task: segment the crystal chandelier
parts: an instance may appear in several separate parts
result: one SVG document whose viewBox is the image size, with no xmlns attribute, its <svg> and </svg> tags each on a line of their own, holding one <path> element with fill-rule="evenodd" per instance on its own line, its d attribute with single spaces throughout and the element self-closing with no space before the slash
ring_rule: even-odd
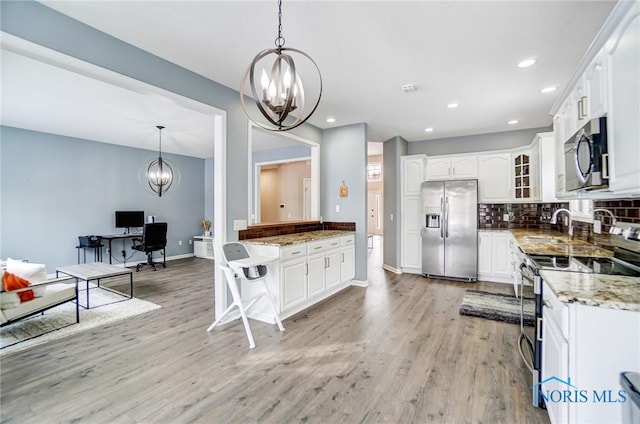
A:
<svg viewBox="0 0 640 424">
<path fill-rule="evenodd" d="M 160 197 L 168 191 L 172 186 L 176 186 L 179 180 L 179 174 L 170 161 L 162 158 L 161 147 L 161 135 L 162 131 L 165 127 L 159 125 L 155 127 L 159 129 L 159 147 L 158 158 L 150 161 L 146 168 L 145 174 L 148 186 L 152 191 Z"/>
<path fill-rule="evenodd" d="M 322 93 L 322 78 L 318 67 L 314 60 L 307 54 L 297 49 L 284 47 L 285 40 L 282 34 L 282 1 L 278 0 L 278 35 L 275 41 L 276 48 L 263 50 L 254 57 L 242 80 L 240 91 L 240 98 L 243 109 L 250 120 L 259 127 L 272 131 L 286 131 L 295 128 L 308 120 L 318 107 Z M 315 69 L 318 87 L 317 99 L 310 109 L 305 103 L 305 92 L 299 72 L 301 68 L 296 68 L 292 53 L 313 65 L 306 68 Z M 258 109 L 267 122 L 255 120 L 247 109 L 244 98 L 244 91 L 248 79 L 254 101 Z M 263 65 L 265 61 L 267 68 L 271 70 L 268 73 Z M 260 90 L 257 88 L 258 73 Z M 273 62 L 268 61 L 275 55 Z M 256 70 L 262 68 L 260 72 Z"/>
</svg>

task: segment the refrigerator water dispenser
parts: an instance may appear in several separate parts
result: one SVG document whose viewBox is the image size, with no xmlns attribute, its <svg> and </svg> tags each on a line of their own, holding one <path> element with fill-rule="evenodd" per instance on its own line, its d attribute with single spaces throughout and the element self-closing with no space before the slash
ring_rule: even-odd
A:
<svg viewBox="0 0 640 424">
<path fill-rule="evenodd" d="M 426 216 L 426 227 L 429 228 L 440 228 L 440 215 L 438 214 L 429 214 L 427 215 Z"/>
</svg>

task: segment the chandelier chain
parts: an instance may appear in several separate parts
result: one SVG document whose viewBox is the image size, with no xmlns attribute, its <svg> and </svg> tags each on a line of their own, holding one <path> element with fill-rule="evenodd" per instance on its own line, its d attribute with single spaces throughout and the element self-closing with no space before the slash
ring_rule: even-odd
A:
<svg viewBox="0 0 640 424">
<path fill-rule="evenodd" d="M 283 36 L 282 35 L 282 0 L 279 0 L 278 3 L 278 36 L 275 41 L 275 44 L 278 49 L 280 49 L 284 46 L 285 42 L 285 40 Z"/>
</svg>

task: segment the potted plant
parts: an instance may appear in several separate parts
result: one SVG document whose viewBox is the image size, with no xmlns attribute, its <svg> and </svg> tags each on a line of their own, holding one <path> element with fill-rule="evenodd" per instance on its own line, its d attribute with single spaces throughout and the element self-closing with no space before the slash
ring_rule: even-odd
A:
<svg viewBox="0 0 640 424">
<path fill-rule="evenodd" d="M 204 230 L 204 236 L 211 236 L 211 230 L 210 232 L 211 225 L 211 221 L 206 219 L 202 221 L 201 224 Z"/>
</svg>

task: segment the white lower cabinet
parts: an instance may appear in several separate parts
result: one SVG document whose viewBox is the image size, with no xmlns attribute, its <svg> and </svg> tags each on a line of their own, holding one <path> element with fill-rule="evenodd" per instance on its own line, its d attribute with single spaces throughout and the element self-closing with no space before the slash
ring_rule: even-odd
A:
<svg viewBox="0 0 640 424">
<path fill-rule="evenodd" d="M 624 402 L 631 402 L 630 398 L 622 392 L 619 380 L 621 371 L 640 371 L 640 344 L 637 339 L 640 332 L 639 312 L 572 303 L 562 303 L 545 281 L 542 288 L 543 302 L 542 341 L 542 371 L 540 389 L 545 402 L 551 423 L 623 423 L 623 410 L 632 407 Z M 581 284 L 586 284 L 587 279 L 581 278 Z"/>
<path fill-rule="evenodd" d="M 506 283 L 512 283 L 511 233 L 505 231 L 480 231 L 478 235 L 478 280 L 487 281 Z"/>
<path fill-rule="evenodd" d="M 286 310 L 306 301 L 307 297 L 307 284 L 299 284 L 306 279 L 306 261 L 304 257 L 301 258 L 281 263 L 281 273 L 282 277 L 281 282 L 281 310 Z"/>
<path fill-rule="evenodd" d="M 349 236 L 336 237 L 284 247 L 247 244 L 249 250 L 252 255 L 259 255 L 279 257 L 280 260 L 267 264 L 268 270 L 267 281 L 282 320 L 301 311 L 344 288 L 355 276 L 354 234 Z M 266 300 L 262 299 L 246 313 L 249 317 L 274 324 L 273 317 Z M 255 283 L 242 280 L 242 298 L 250 298 L 257 294 Z"/>
<path fill-rule="evenodd" d="M 354 237 L 342 237 L 341 242 L 341 253 L 340 276 L 341 281 L 347 281 L 351 280 L 355 278 L 355 258 L 354 241 Z"/>
<path fill-rule="evenodd" d="M 315 254 L 309 255 L 307 259 L 307 279 L 308 297 L 312 298 L 325 292 L 325 266 L 326 262 L 324 253 Z"/>
</svg>

